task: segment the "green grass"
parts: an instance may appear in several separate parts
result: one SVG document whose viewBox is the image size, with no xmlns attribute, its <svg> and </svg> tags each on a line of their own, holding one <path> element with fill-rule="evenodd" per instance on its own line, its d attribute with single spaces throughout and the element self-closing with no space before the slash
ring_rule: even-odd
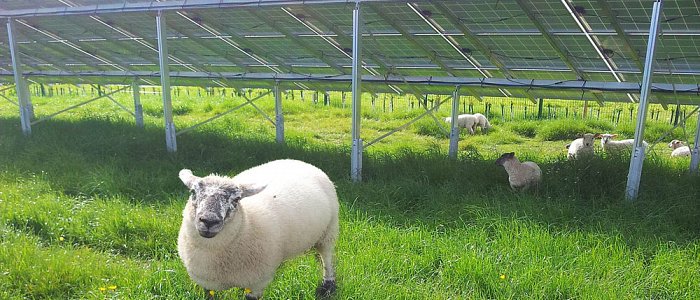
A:
<svg viewBox="0 0 700 300">
<path fill-rule="evenodd" d="M 581 132 L 616 132 L 631 138 L 628 127 L 592 120 L 522 121 L 493 121 L 494 128 L 488 134 L 461 135 L 459 158 L 455 161 L 446 158 L 448 141 L 434 122 L 426 118 L 368 148 L 364 159 L 363 184 L 349 181 L 350 110 L 335 103 L 331 106 L 285 99 L 286 146 L 274 143 L 274 127 L 249 106 L 178 137 L 178 153 L 166 153 L 159 97 L 143 95 L 146 129 L 135 128 L 131 116 L 105 99 L 34 126 L 32 136 L 22 136 L 14 106 L 7 104 L 0 107 L 0 299 L 202 299 L 203 291 L 190 280 L 176 253 L 176 240 L 187 191 L 176 176 L 181 168 L 192 168 L 198 175 L 213 172 L 232 175 L 257 164 L 280 158 L 304 159 L 326 171 L 336 184 L 341 204 L 341 235 L 337 247 L 338 299 L 694 299 L 700 292 L 700 177 L 687 174 L 688 159 L 671 160 L 665 142 L 656 146 L 645 162 L 639 200 L 630 204 L 623 196 L 629 162 L 626 158 L 598 157 L 588 162 L 566 162 L 564 145 Z M 312 299 L 321 270 L 311 254 L 284 263 L 265 295 L 267 299 Z M 537 193 L 513 194 L 508 187 L 506 172 L 493 161 L 505 151 L 515 151 L 519 158 L 536 161 L 544 171 L 544 182 Z M 175 99 L 177 127 L 181 129 L 242 103 L 240 99 L 192 96 Z M 399 110 L 387 114 L 366 104 L 363 108 L 362 138 L 368 141 L 418 116 L 423 110 Z M 86 99 L 68 96 L 33 99 L 38 117 Z M 650 123 L 646 131 L 649 142 L 670 129 L 671 125 Z M 219 299 L 242 299 L 242 290 L 236 289 L 219 293 Z M 268 97 L 255 102 L 268 114 L 273 115 L 273 102 Z M 129 94 L 119 94 L 115 99 L 130 107 Z M 440 120 L 449 113 L 446 107 L 435 114 Z M 664 141 L 684 136 L 678 129 Z"/>
</svg>

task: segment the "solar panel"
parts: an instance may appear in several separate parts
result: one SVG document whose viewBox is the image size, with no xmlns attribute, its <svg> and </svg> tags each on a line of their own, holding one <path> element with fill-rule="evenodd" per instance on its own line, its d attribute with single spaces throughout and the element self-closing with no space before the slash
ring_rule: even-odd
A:
<svg viewBox="0 0 700 300">
<path fill-rule="evenodd" d="M 239 0 L 211 1 L 194 1 L 202 5 L 188 7 L 188 1 L 98 0 L 7 0 L 2 2 L 0 16 L 12 19 L 25 73 L 37 76 L 49 71 L 76 72 L 143 71 L 158 72 L 157 38 L 154 14 L 160 7 L 166 10 L 170 68 L 174 72 L 243 72 L 333 75 L 350 73 L 352 46 L 352 11 L 354 4 L 343 1 L 260 1 L 255 5 Z M 552 0 L 492 1 L 363 1 L 363 74 L 381 75 L 487 78 L 548 79 L 601 81 L 608 82 L 640 81 L 650 25 L 651 5 L 650 1 Z M 682 0 L 666 3 L 661 19 L 662 35 L 657 45 L 655 82 L 664 83 L 695 84 L 700 73 L 700 58 L 697 38 L 700 34 L 700 12 L 697 1 Z M 0 81 L 13 82 L 7 30 L 0 32 Z M 568 97 L 579 99 L 578 93 L 536 92 L 511 87 L 510 94 L 527 97 Z M 178 79 L 179 83 L 207 85 L 207 79 L 192 78 L 188 80 Z M 449 94 L 454 87 L 440 86 L 426 89 L 436 93 Z M 484 95 L 504 95 L 497 89 L 474 89 Z M 103 82 L 124 82 L 125 75 L 98 79 Z M 608 97 L 613 101 L 630 101 L 628 97 Z M 348 84 L 337 84 L 338 88 L 348 90 Z M 390 89 L 374 83 L 373 89 Z M 688 96 L 692 103 L 699 102 Z"/>
</svg>

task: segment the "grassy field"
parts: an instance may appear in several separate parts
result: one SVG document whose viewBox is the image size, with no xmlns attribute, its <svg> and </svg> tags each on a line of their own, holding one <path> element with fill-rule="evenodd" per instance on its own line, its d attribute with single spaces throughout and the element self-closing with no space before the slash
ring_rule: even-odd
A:
<svg viewBox="0 0 700 300">
<path fill-rule="evenodd" d="M 630 138 L 634 127 L 597 121 L 566 120 L 505 122 L 493 121 L 494 129 L 487 134 L 462 135 L 458 160 L 446 159 L 448 141 L 431 119 L 424 119 L 365 150 L 363 184 L 349 181 L 350 109 L 285 99 L 286 146 L 274 143 L 274 127 L 249 106 L 178 137 L 178 153 L 166 153 L 160 99 L 155 95 L 143 95 L 146 129 L 135 128 L 132 116 L 104 99 L 34 126 L 31 137 L 22 136 L 15 106 L 0 103 L 0 299 L 202 299 L 204 292 L 189 279 L 176 253 L 176 238 L 188 192 L 176 176 L 181 168 L 191 168 L 198 176 L 214 172 L 231 175 L 272 159 L 293 158 L 307 161 L 325 170 L 336 184 L 341 204 L 341 234 L 337 249 L 338 290 L 335 299 L 696 299 L 700 289 L 700 178 L 687 174 L 689 158 L 670 160 L 669 139 L 685 137 L 677 130 L 653 148 L 644 165 L 639 200 L 630 204 L 623 196 L 629 162 L 625 157 L 599 157 L 588 162 L 567 162 L 564 145 L 580 132 L 615 132 Z M 264 299 L 313 299 L 315 286 L 320 280 L 320 268 L 311 254 L 284 263 Z M 512 194 L 505 171 L 493 163 L 505 151 L 515 151 L 520 158 L 537 162 L 543 169 L 544 183 L 536 194 Z M 174 99 L 175 123 L 182 129 L 244 102 L 230 97 L 196 95 Z M 420 114 L 421 110 L 398 110 L 387 114 L 364 105 L 362 136 L 369 141 Z M 88 98 L 65 96 L 33 99 L 38 118 Z M 648 142 L 660 137 L 672 126 L 654 123 L 646 130 Z M 241 289 L 218 292 L 218 299 L 242 299 Z M 274 102 L 267 98 L 255 103 L 272 116 Z M 131 107 L 130 94 L 120 94 L 114 99 Z M 449 114 L 447 107 L 438 112 L 439 119 Z"/>
</svg>

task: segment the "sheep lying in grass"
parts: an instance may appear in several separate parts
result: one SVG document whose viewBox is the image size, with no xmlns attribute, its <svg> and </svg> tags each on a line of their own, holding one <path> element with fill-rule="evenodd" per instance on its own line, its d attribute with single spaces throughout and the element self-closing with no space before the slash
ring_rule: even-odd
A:
<svg viewBox="0 0 700 300">
<path fill-rule="evenodd" d="M 682 141 L 673 139 L 668 145 L 670 148 L 674 149 L 671 154 L 671 158 L 672 157 L 690 156 L 690 149 L 689 147 L 684 145 Z"/>
<path fill-rule="evenodd" d="M 612 154 L 631 153 L 634 147 L 634 139 L 629 139 L 617 141 L 611 140 L 617 136 L 617 134 L 600 134 L 602 148 L 607 154 Z M 645 141 L 643 141 L 644 148 L 648 148 L 648 143 Z"/>
<path fill-rule="evenodd" d="M 541 170 L 536 163 L 528 161 L 521 163 L 515 156 L 514 151 L 509 153 L 506 153 L 496 160 L 496 165 L 503 166 L 507 172 L 510 186 L 513 191 L 525 191 L 532 187 L 537 187 L 541 180 Z"/>
<path fill-rule="evenodd" d="M 592 157 L 594 154 L 594 144 L 595 138 L 600 138 L 600 134 L 585 133 L 582 137 L 575 140 L 571 143 L 565 146 L 568 148 L 568 160 L 577 159 L 587 157 Z"/>
<path fill-rule="evenodd" d="M 478 120 L 476 116 L 469 114 L 460 114 L 457 118 L 457 127 L 461 128 L 465 128 L 469 130 L 470 134 L 474 134 L 475 132 L 475 126 L 478 122 Z M 452 119 L 451 117 L 446 117 L 444 122 L 451 123 Z"/>
<path fill-rule="evenodd" d="M 479 113 L 475 113 L 474 116 L 476 117 L 477 121 L 474 125 L 474 129 L 476 129 L 477 125 L 479 127 L 481 127 L 482 132 L 487 132 L 491 127 L 491 126 L 488 120 L 483 114 Z"/>
<path fill-rule="evenodd" d="M 262 296 L 263 291 L 273 279 L 277 268 L 283 261 L 301 254 L 312 247 L 318 251 L 323 268 L 323 282 L 316 291 L 322 295 L 330 295 L 335 289 L 335 276 L 333 264 L 334 245 L 338 235 L 338 212 L 339 206 L 334 185 L 323 171 L 307 163 L 294 160 L 277 160 L 247 170 L 232 178 L 215 175 L 201 177 L 194 176 L 190 170 L 184 169 L 179 173 L 179 177 L 192 193 L 183 212 L 183 220 L 178 237 L 178 252 L 191 278 L 206 290 L 223 290 L 235 287 L 246 288 L 246 299 L 256 299 Z"/>
</svg>

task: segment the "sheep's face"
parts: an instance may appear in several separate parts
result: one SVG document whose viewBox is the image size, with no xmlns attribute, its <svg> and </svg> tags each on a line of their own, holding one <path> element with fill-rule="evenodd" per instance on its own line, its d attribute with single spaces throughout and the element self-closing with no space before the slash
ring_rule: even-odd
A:
<svg viewBox="0 0 700 300">
<path fill-rule="evenodd" d="M 236 184 L 229 178 L 217 176 L 209 176 L 202 178 L 196 177 L 188 170 L 182 170 L 180 173 L 180 178 L 190 190 L 189 205 L 192 205 L 194 215 L 190 216 L 197 230 L 202 237 L 208 238 L 212 238 L 218 234 L 224 227 L 227 221 L 231 219 L 237 210 L 239 202 L 242 198 L 253 195 L 263 189 L 265 186 L 257 188 L 250 185 L 244 185 Z"/>
<path fill-rule="evenodd" d="M 601 145 L 603 145 L 607 143 L 615 137 L 617 136 L 614 134 L 602 134 L 600 135 L 601 141 Z"/>
<path fill-rule="evenodd" d="M 496 165 L 502 166 L 508 161 L 514 158 L 514 152 L 509 152 L 511 153 L 505 153 L 495 161 Z"/>
<path fill-rule="evenodd" d="M 683 142 L 678 140 L 672 140 L 668 145 L 669 148 L 676 149 L 683 146 Z"/>
<path fill-rule="evenodd" d="M 587 133 L 583 135 L 582 139 L 584 147 L 593 147 L 595 138 L 595 135 L 593 134 Z"/>
</svg>

